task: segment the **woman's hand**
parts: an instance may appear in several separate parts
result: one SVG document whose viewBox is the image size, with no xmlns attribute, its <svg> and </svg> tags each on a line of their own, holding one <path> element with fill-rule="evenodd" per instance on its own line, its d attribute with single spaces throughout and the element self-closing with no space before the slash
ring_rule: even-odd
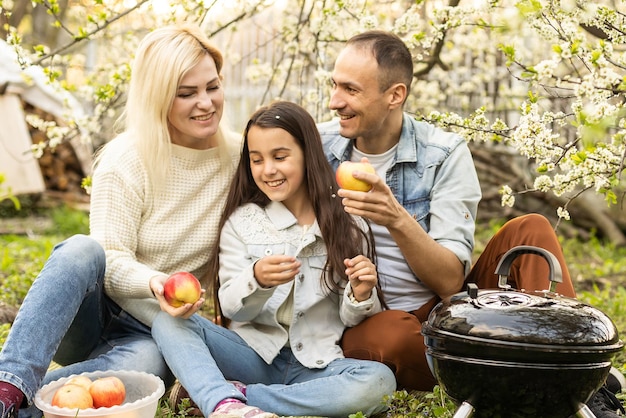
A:
<svg viewBox="0 0 626 418">
<path fill-rule="evenodd" d="M 280 285 L 288 282 L 294 279 L 296 275 L 300 272 L 300 268 L 301 264 L 295 257 L 286 255 L 272 255 L 261 258 L 254 264 L 254 274 L 255 278 L 261 287 L 266 288 Z"/>
<path fill-rule="evenodd" d="M 165 274 L 160 276 L 155 276 L 150 279 L 149 285 L 156 299 L 158 300 L 161 310 L 166 312 L 174 317 L 188 318 L 201 309 L 205 301 L 204 295 L 205 289 L 201 289 L 201 295 L 198 301 L 193 304 L 187 303 L 179 307 L 174 307 L 167 302 L 164 295 L 163 285 L 168 278 Z"/>
<path fill-rule="evenodd" d="M 346 268 L 345 272 L 350 282 L 354 298 L 359 302 L 369 299 L 372 293 L 372 289 L 377 285 L 377 271 L 375 266 L 369 258 L 363 255 L 359 255 L 351 259 L 345 259 L 344 262 Z"/>
</svg>

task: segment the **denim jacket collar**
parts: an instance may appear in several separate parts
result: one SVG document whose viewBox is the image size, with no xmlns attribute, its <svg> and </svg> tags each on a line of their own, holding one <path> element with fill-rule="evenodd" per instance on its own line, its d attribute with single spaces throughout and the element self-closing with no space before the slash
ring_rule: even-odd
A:
<svg viewBox="0 0 626 418">
<path fill-rule="evenodd" d="M 265 207 L 265 211 L 268 217 L 277 229 L 281 230 L 286 229 L 296 224 L 297 220 L 293 214 L 285 207 L 283 203 L 274 201 L 272 201 Z"/>
<path fill-rule="evenodd" d="M 266 213 L 271 222 L 275 225 L 278 230 L 285 230 L 297 224 L 297 219 L 286 207 L 282 202 L 271 201 L 265 208 Z M 308 231 L 313 233 L 317 237 L 322 237 L 319 227 L 316 220 Z"/>
<path fill-rule="evenodd" d="M 417 162 L 418 148 L 418 141 L 413 140 L 417 136 L 415 126 L 412 122 L 412 116 L 404 112 L 403 117 L 403 123 L 397 151 L 395 156 L 394 163 L 399 162 Z M 337 141 L 330 146 L 330 151 L 336 159 L 342 162 L 350 159 L 355 140 L 342 137 L 343 141 Z"/>
</svg>

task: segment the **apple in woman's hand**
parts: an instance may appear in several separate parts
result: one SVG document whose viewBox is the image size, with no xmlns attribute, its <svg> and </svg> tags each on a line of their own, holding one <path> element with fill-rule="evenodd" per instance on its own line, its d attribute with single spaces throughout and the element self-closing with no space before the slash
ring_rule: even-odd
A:
<svg viewBox="0 0 626 418">
<path fill-rule="evenodd" d="M 199 281 L 193 274 L 186 272 L 178 272 L 171 275 L 164 284 L 164 297 L 171 306 L 179 307 L 187 303 L 195 303 L 201 297 L 201 286 Z"/>
<path fill-rule="evenodd" d="M 360 171 L 368 173 L 375 174 L 376 172 L 374 168 L 371 164 L 363 162 L 359 162 L 343 161 L 336 170 L 336 181 L 340 188 L 356 191 L 361 191 L 368 192 L 372 187 L 372 185 L 362 180 L 356 178 L 351 174 L 355 171 Z"/>
</svg>

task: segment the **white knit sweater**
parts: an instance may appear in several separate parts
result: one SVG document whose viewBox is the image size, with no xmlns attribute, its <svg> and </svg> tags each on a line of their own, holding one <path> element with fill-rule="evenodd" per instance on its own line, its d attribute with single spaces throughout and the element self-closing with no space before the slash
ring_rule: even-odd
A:
<svg viewBox="0 0 626 418">
<path fill-rule="evenodd" d="M 178 271 L 188 271 L 200 278 L 205 274 L 210 251 L 218 236 L 218 224 L 233 171 L 220 170 L 220 157 L 217 149 L 199 150 L 173 145 L 170 169 L 163 194 L 154 199 L 144 167 L 138 154 L 127 138 L 118 138 L 109 144 L 93 174 L 92 183 L 90 223 L 91 236 L 105 248 L 106 257 L 105 291 L 120 307 L 150 327 L 160 308 L 149 286 L 149 279 L 157 275 L 168 275 Z M 239 145 L 237 136 L 233 135 L 226 140 L 232 147 L 231 152 L 234 167 L 239 157 Z"/>
</svg>

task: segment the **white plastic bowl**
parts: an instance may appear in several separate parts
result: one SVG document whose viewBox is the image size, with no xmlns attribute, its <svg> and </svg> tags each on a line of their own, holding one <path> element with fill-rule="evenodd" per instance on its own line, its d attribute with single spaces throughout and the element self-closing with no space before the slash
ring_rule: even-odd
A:
<svg viewBox="0 0 626 418">
<path fill-rule="evenodd" d="M 110 371 L 85 372 L 81 374 L 94 380 L 98 378 L 112 375 L 121 379 L 124 383 L 126 390 L 126 398 L 123 404 L 111 407 L 91 408 L 85 409 L 61 408 L 50 404 L 56 390 L 75 375 L 59 379 L 44 386 L 37 392 L 34 400 L 35 404 L 44 414 L 46 418 L 102 417 L 121 418 L 154 418 L 158 405 L 159 400 L 165 391 L 164 383 L 159 377 L 144 372 L 132 371 Z"/>
</svg>

